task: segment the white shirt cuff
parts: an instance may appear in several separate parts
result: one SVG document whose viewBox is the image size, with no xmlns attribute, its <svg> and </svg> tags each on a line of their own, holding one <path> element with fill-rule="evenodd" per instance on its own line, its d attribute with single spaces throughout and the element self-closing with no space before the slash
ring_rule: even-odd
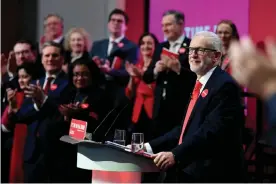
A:
<svg viewBox="0 0 276 184">
<path fill-rule="evenodd" d="M 149 153 L 154 154 L 152 149 L 149 143 L 145 143 L 144 145 L 145 147 L 147 152 Z"/>
<path fill-rule="evenodd" d="M 44 105 L 48 97 L 49 96 L 45 96 L 43 102 L 44 103 L 42 103 L 40 108 Z M 34 109 L 37 111 L 39 111 L 39 109 L 36 103 L 34 103 Z"/>
<path fill-rule="evenodd" d="M 6 127 L 6 126 L 2 124 L 1 126 L 2 130 L 2 131 L 7 133 L 11 131 Z"/>
</svg>

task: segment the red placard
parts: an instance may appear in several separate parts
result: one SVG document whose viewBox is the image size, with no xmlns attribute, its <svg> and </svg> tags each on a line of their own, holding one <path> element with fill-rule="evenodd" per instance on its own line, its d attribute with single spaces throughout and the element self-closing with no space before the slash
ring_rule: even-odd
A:
<svg viewBox="0 0 276 184">
<path fill-rule="evenodd" d="M 118 70 L 121 68 L 123 60 L 119 57 L 115 56 L 113 60 L 112 67 L 110 68 Z"/>
<path fill-rule="evenodd" d="M 169 57 L 178 58 L 179 56 L 179 54 L 177 53 L 172 52 L 169 50 L 165 48 L 163 48 L 162 51 L 162 53 L 160 54 L 165 55 Z"/>
<path fill-rule="evenodd" d="M 70 126 L 69 135 L 70 136 L 73 138 L 80 140 L 84 140 L 86 134 L 87 126 L 87 122 L 85 121 L 74 119 L 72 119 L 71 122 Z"/>
</svg>

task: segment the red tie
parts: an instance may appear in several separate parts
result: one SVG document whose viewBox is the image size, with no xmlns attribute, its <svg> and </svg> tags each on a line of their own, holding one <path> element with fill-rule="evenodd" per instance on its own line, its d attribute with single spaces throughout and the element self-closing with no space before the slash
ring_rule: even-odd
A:
<svg viewBox="0 0 276 184">
<path fill-rule="evenodd" d="M 52 82 L 54 78 L 52 77 L 48 77 L 47 80 L 44 90 L 44 93 L 47 94 L 50 88 L 51 84 L 51 82 Z"/>
<path fill-rule="evenodd" d="M 202 86 L 202 85 L 197 79 L 192 95 L 192 97 L 189 104 L 188 109 L 186 113 L 185 119 L 183 125 L 181 135 L 179 140 L 179 144 L 183 143 L 182 142 L 183 135 L 185 131 L 185 129 L 189 120 L 191 113 L 200 93 L 200 90 Z"/>
</svg>

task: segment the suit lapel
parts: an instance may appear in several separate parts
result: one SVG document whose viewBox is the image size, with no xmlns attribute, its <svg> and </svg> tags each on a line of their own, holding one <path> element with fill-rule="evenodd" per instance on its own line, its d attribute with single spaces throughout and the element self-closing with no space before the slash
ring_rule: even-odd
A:
<svg viewBox="0 0 276 184">
<path fill-rule="evenodd" d="M 186 36 L 180 47 L 178 51 L 179 57 L 179 61 L 187 60 L 188 54 L 188 49 L 187 51 L 186 47 L 189 47 L 190 43 L 190 41 Z"/>
<path fill-rule="evenodd" d="M 107 40 L 104 40 L 102 45 L 102 49 L 101 49 L 103 53 L 103 56 L 105 56 L 105 58 L 108 57 L 108 51 L 109 39 L 105 39 Z"/>
<path fill-rule="evenodd" d="M 204 87 L 201 94 L 200 94 L 196 103 L 194 107 L 190 116 L 189 122 L 190 121 L 191 121 L 196 112 L 200 112 L 201 109 L 204 109 L 211 96 L 212 95 L 207 95 L 212 93 L 214 86 L 216 86 L 216 81 L 219 77 L 218 76 L 221 72 L 221 70 L 218 65 L 217 67 L 213 72 L 211 76 Z M 208 91 L 206 96 L 203 95 L 203 91 L 206 95 L 206 91 Z"/>
<path fill-rule="evenodd" d="M 171 48 L 170 47 L 170 45 L 168 41 L 164 42 L 163 48 L 164 47 L 167 49 Z"/>
<path fill-rule="evenodd" d="M 49 94 L 55 93 L 58 89 L 59 87 L 60 86 L 64 84 L 64 75 L 66 75 L 62 72 L 59 74 L 58 75 L 54 82 L 51 86 L 48 93 Z"/>
<path fill-rule="evenodd" d="M 128 46 L 128 42 L 127 38 L 124 37 L 119 43 L 115 44 L 114 45 L 109 55 L 111 55 L 119 49 L 124 50 L 126 50 Z"/>
</svg>

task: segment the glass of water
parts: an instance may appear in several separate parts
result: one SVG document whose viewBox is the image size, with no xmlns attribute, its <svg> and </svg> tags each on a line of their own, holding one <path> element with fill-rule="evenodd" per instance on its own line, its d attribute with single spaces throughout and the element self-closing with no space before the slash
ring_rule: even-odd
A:
<svg viewBox="0 0 276 184">
<path fill-rule="evenodd" d="M 133 133 L 132 136 L 131 147 L 131 151 L 133 152 L 137 152 L 143 149 L 144 141 L 144 134 L 142 133 Z"/>
<path fill-rule="evenodd" d="M 113 142 L 121 145 L 125 145 L 125 130 L 121 130 L 117 129 L 115 131 L 114 138 Z"/>
</svg>

